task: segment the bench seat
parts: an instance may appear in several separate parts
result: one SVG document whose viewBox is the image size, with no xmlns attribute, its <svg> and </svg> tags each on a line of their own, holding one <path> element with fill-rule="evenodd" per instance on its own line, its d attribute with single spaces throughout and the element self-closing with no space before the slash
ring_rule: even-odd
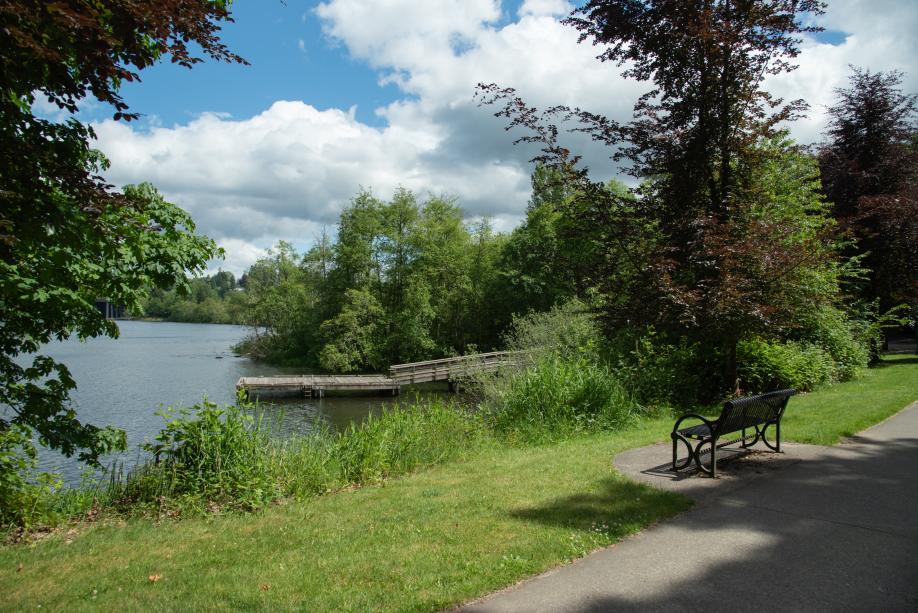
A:
<svg viewBox="0 0 918 613">
<path fill-rule="evenodd" d="M 673 454 L 673 472 L 689 467 L 693 460 L 699 470 L 716 478 L 717 448 L 741 441 L 742 448 L 748 448 L 761 441 L 773 451 L 780 452 L 780 423 L 790 397 L 797 392 L 791 388 L 758 395 L 736 399 L 726 402 L 718 419 L 712 420 L 696 414 L 687 414 L 680 417 L 675 424 L 671 434 Z M 680 442 L 688 451 L 688 456 L 681 465 L 678 460 L 678 448 Z M 683 429 L 679 426 L 685 421 L 691 419 L 703 422 Z M 767 431 L 771 426 L 775 431 L 775 443 L 773 444 L 767 439 Z M 722 438 L 735 433 L 740 433 L 740 438 L 724 442 Z M 701 457 L 710 454 L 711 458 L 709 467 L 704 464 Z"/>
</svg>

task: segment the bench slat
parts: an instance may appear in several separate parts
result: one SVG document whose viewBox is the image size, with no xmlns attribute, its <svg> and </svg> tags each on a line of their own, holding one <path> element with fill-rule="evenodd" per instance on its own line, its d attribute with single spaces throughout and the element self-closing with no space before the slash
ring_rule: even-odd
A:
<svg viewBox="0 0 918 613">
<path fill-rule="evenodd" d="M 785 389 L 758 395 L 735 399 L 725 403 L 719 417 L 712 421 L 697 415 L 686 415 L 678 419 L 671 434 L 673 445 L 673 470 L 686 468 L 693 458 L 700 471 L 716 476 L 716 448 L 742 441 L 743 447 L 750 447 L 760 440 L 767 446 L 776 451 L 780 452 L 780 422 L 790 397 L 797 392 L 792 389 Z M 683 465 L 679 466 L 677 460 L 677 445 L 680 440 L 689 450 L 690 456 Z M 720 437 L 742 431 L 742 436 L 734 441 L 718 443 Z M 704 423 L 681 429 L 677 427 L 686 419 L 696 419 Z M 775 446 L 766 439 L 766 430 L 771 426 L 775 427 Z M 712 456 L 710 469 L 703 466 L 699 457 L 708 453 Z M 753 430 L 753 442 L 746 444 L 746 430 Z M 699 442 L 693 447 L 689 443 L 690 439 Z M 704 445 L 710 445 L 710 451 L 703 451 Z"/>
</svg>

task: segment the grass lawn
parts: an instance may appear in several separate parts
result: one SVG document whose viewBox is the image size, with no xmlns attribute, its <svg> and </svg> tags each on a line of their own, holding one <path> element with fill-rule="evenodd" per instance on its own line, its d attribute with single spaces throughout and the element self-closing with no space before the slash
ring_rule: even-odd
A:
<svg viewBox="0 0 918 613">
<path fill-rule="evenodd" d="M 99 608 L 125 610 L 251 609 L 356 610 L 436 610 L 489 592 L 585 554 L 689 507 L 688 500 L 626 481 L 612 470 L 611 457 L 621 450 L 668 438 L 672 419 L 646 420 L 628 431 L 591 436 L 551 446 L 523 448 L 492 447 L 470 457 L 380 485 L 271 508 L 261 513 L 153 523 L 143 520 L 82 526 L 74 535 L 58 534 L 32 544 L 0 547 L 0 609 L 82 610 Z M 786 439 L 828 444 L 880 420 L 918 398 L 918 360 L 913 356 L 894 357 L 859 380 L 791 399 L 785 423 Z"/>
<path fill-rule="evenodd" d="M 790 401 L 782 425 L 782 437 L 797 442 L 826 445 L 836 444 L 843 437 L 851 436 L 862 430 L 883 420 L 918 399 L 918 355 L 889 355 L 877 366 L 868 370 L 859 379 L 825 387 L 811 393 L 793 397 Z"/>
</svg>

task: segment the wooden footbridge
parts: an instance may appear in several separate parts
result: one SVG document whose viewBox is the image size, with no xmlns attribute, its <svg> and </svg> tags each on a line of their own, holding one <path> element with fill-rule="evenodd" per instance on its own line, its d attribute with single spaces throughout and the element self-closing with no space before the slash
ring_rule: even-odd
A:
<svg viewBox="0 0 918 613">
<path fill-rule="evenodd" d="M 504 352 L 485 353 L 390 366 L 389 376 L 381 375 L 281 375 L 269 377 L 243 377 L 238 380 L 236 389 L 250 394 L 301 395 L 308 397 L 323 397 L 326 392 L 360 392 L 397 395 L 402 386 L 428 382 L 448 381 L 452 389 L 456 383 L 477 373 L 494 371 L 501 367 L 518 363 L 520 352 Z"/>
</svg>

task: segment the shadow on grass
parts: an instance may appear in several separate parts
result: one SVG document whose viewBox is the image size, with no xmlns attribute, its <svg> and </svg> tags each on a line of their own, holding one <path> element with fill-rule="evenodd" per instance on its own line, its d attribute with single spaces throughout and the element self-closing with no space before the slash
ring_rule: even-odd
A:
<svg viewBox="0 0 918 613">
<path fill-rule="evenodd" d="M 599 492 L 578 494 L 554 499 L 541 506 L 513 510 L 510 515 L 517 519 L 552 526 L 568 527 L 581 530 L 590 530 L 603 525 L 610 527 L 614 533 L 627 533 L 653 522 L 670 516 L 690 508 L 693 503 L 683 496 L 658 490 L 617 477 L 609 477 L 602 480 Z"/>
<path fill-rule="evenodd" d="M 876 369 L 900 366 L 903 365 L 918 364 L 918 356 L 913 355 L 909 357 L 895 357 L 894 359 L 890 359 L 891 356 L 887 356 L 882 360 L 870 366 L 871 369 Z"/>
</svg>

